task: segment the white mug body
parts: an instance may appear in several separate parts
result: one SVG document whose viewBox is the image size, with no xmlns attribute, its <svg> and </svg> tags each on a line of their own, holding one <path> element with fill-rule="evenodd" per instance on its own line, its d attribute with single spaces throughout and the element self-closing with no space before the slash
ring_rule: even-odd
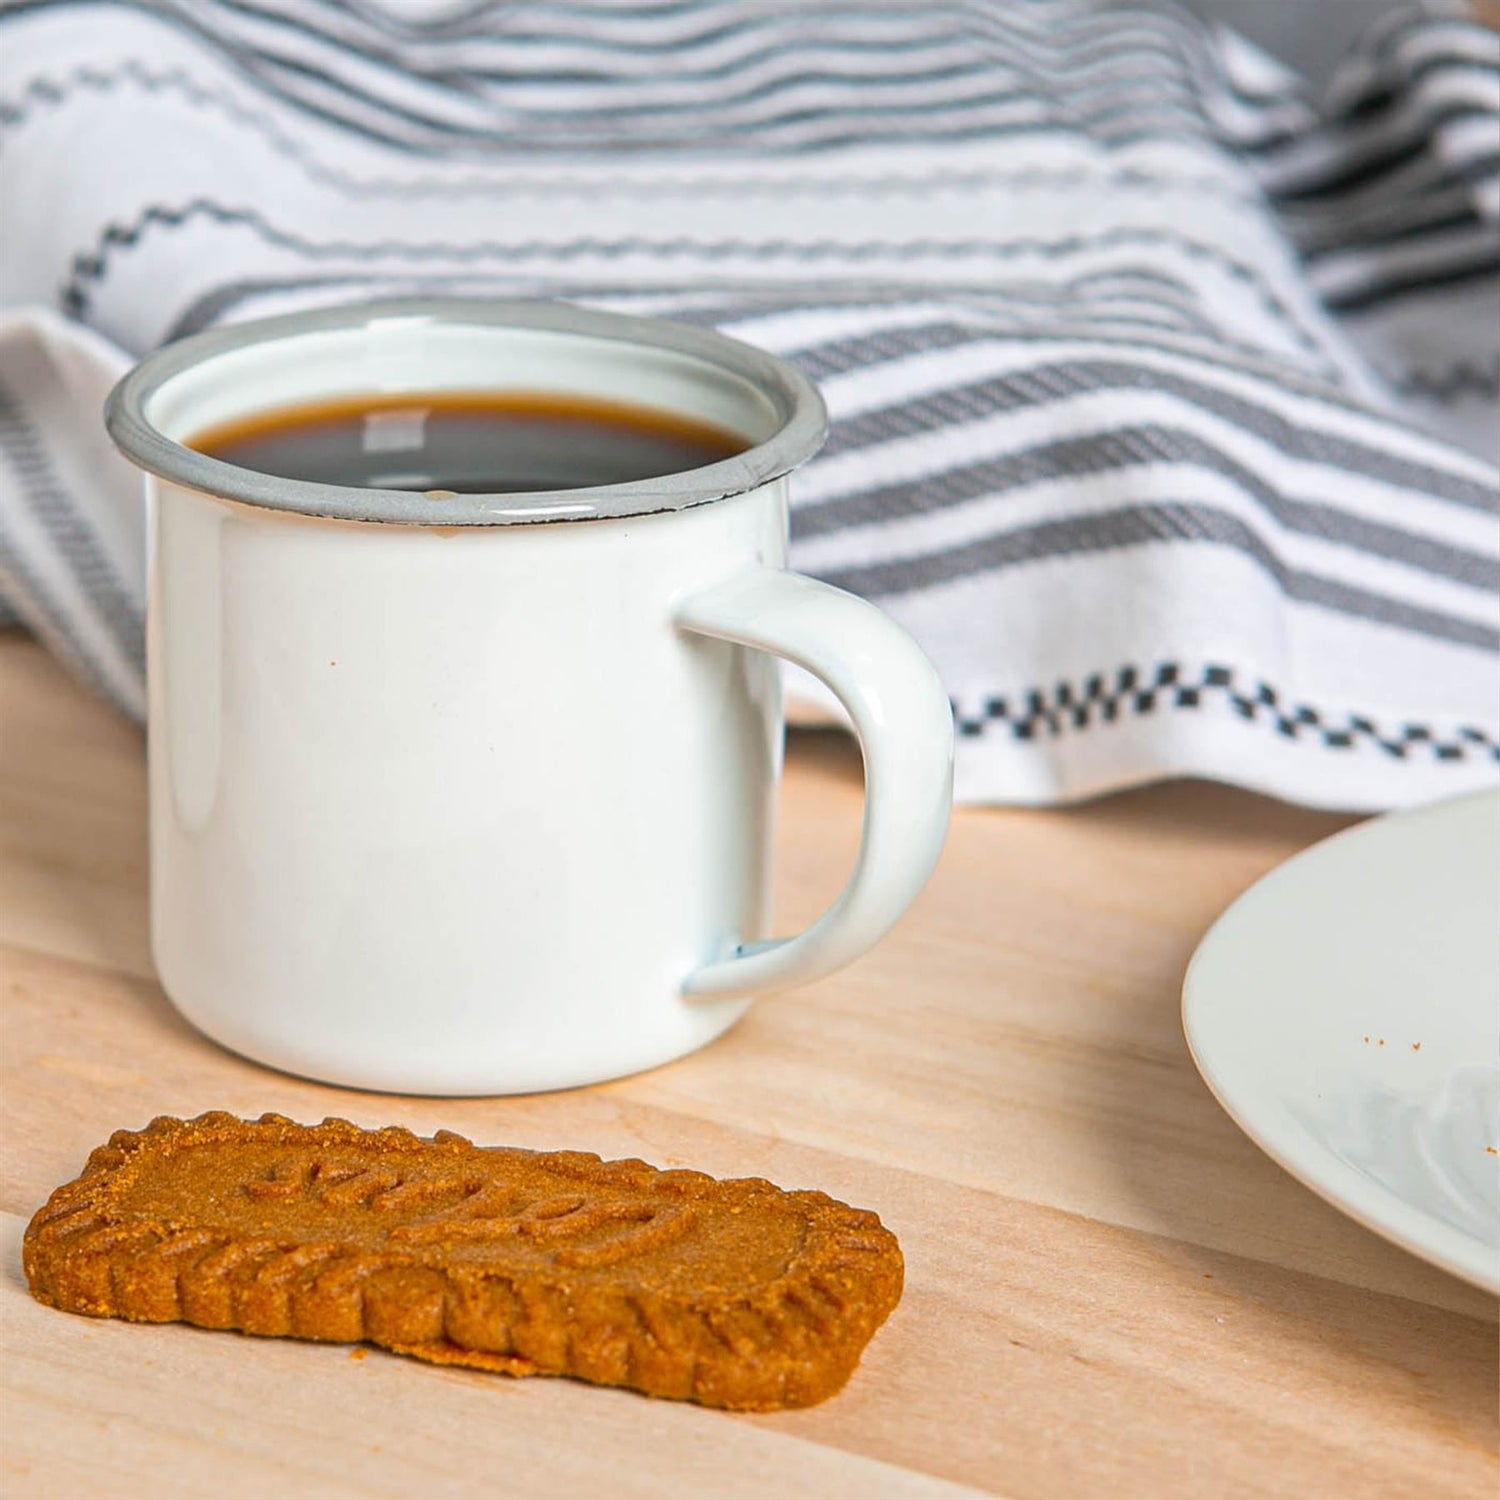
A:
<svg viewBox="0 0 1500 1500">
<path fill-rule="evenodd" d="M 587 523 L 443 530 L 319 520 L 252 510 L 154 481 L 149 645 L 153 953 L 165 988 L 191 1022 L 231 1049 L 294 1072 L 366 1088 L 456 1094 L 552 1089 L 632 1073 L 693 1050 L 734 1022 L 746 1000 L 686 1001 L 681 983 L 701 963 L 768 935 L 770 846 L 782 732 L 775 658 L 674 629 L 670 605 L 686 586 L 783 560 L 786 483 L 780 479 L 724 502 L 675 513 Z"/>
</svg>

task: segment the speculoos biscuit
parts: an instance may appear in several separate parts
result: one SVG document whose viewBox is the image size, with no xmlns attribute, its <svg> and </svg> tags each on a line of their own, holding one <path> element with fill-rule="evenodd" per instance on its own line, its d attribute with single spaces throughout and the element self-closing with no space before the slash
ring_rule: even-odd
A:
<svg viewBox="0 0 1500 1500">
<path fill-rule="evenodd" d="M 720 1407 L 758 1411 L 809 1405 L 836 1393 L 902 1292 L 903 1264 L 897 1241 L 876 1216 L 813 1191 L 784 1191 L 759 1178 L 728 1180 L 580 1153 L 479 1147 L 447 1131 L 425 1140 L 398 1126 L 370 1131 L 333 1118 L 311 1128 L 271 1114 L 250 1122 L 218 1111 L 188 1121 L 161 1117 L 141 1132 L 120 1131 L 92 1153 L 80 1178 L 57 1189 L 26 1230 L 22 1261 L 34 1297 L 71 1312 L 320 1340 L 365 1341 L 431 1361 L 525 1374 L 562 1375 Z"/>
</svg>

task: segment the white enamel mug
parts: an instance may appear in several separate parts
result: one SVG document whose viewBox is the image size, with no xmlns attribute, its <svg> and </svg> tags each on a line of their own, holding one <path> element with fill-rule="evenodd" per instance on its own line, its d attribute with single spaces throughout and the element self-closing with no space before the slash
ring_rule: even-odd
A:
<svg viewBox="0 0 1500 1500">
<path fill-rule="evenodd" d="M 719 1036 L 757 996 L 816 980 L 850 961 L 887 932 L 926 881 L 945 837 L 951 792 L 952 715 L 935 671 L 909 637 L 871 604 L 786 570 L 787 475 L 820 445 L 826 418 L 814 388 L 785 362 L 709 331 L 549 304 L 427 300 L 331 309 L 213 331 L 155 352 L 116 387 L 106 415 L 114 440 L 146 473 L 151 543 L 148 640 L 152 944 L 164 989 L 191 1023 L 233 1051 L 296 1074 L 376 1090 L 462 1095 L 546 1090 L 618 1077 L 675 1059 Z M 737 433 L 753 446 L 726 461 L 644 482 L 534 494 L 429 496 L 274 478 L 198 454 L 183 442 L 228 419 L 350 395 L 509 389 L 611 398 L 698 418 Z M 777 656 L 810 668 L 849 709 L 867 766 L 863 841 L 847 888 L 820 921 L 796 937 L 767 942 L 774 807 L 783 735 Z"/>
</svg>

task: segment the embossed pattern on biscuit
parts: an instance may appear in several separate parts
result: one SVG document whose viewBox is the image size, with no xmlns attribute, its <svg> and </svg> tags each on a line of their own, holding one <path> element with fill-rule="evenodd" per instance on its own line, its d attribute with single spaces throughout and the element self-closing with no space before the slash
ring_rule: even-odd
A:
<svg viewBox="0 0 1500 1500">
<path fill-rule="evenodd" d="M 580 1153 L 481 1148 L 447 1131 L 425 1140 L 398 1126 L 369 1131 L 335 1118 L 311 1128 L 271 1114 L 250 1122 L 216 1111 L 188 1121 L 160 1117 L 142 1132 L 121 1131 L 93 1152 L 80 1178 L 57 1189 L 26 1230 L 22 1260 L 33 1296 L 65 1311 L 146 1321 L 179 1321 L 261 1335 L 375 1343 L 428 1360 L 522 1374 L 559 1374 L 732 1409 L 764 1410 L 813 1404 L 840 1389 L 902 1292 L 900 1247 L 876 1216 L 812 1191 L 784 1191 L 761 1179 L 728 1180 Z"/>
</svg>

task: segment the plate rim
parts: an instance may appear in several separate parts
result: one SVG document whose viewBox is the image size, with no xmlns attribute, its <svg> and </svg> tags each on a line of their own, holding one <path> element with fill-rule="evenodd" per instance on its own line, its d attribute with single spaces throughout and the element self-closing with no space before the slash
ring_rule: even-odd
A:
<svg viewBox="0 0 1500 1500">
<path fill-rule="evenodd" d="M 1263 888 L 1280 879 L 1286 870 L 1324 852 L 1332 845 L 1378 836 L 1387 824 L 1455 815 L 1458 807 L 1475 802 L 1500 802 L 1500 788 L 1487 788 L 1367 819 L 1320 840 L 1279 863 L 1256 880 L 1219 915 L 1195 947 L 1182 981 L 1180 1012 L 1183 1034 L 1194 1066 L 1220 1108 L 1261 1151 L 1306 1188 L 1367 1229 L 1422 1260 L 1485 1291 L 1500 1295 L 1500 1251 L 1411 1205 L 1398 1194 L 1347 1165 L 1308 1132 L 1306 1137 L 1319 1148 L 1318 1159 L 1329 1170 L 1310 1173 L 1228 1095 L 1212 1062 L 1204 1056 L 1194 1025 L 1194 976 L 1216 935 L 1250 900 L 1264 900 Z M 1402 1219 L 1414 1216 L 1432 1231 L 1432 1237 L 1414 1236 L 1401 1226 Z"/>
</svg>

